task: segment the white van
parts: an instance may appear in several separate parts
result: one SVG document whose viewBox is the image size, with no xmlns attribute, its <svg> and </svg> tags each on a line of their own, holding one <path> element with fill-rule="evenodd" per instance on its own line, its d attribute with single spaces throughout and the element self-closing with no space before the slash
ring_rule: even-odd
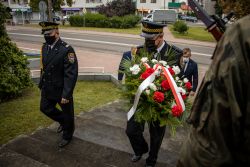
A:
<svg viewBox="0 0 250 167">
<path fill-rule="evenodd" d="M 150 21 L 160 23 L 172 23 L 176 22 L 178 16 L 176 10 L 170 9 L 156 9 L 154 10 L 149 14 L 145 17 L 143 17 L 143 20 L 148 21 Z"/>
</svg>

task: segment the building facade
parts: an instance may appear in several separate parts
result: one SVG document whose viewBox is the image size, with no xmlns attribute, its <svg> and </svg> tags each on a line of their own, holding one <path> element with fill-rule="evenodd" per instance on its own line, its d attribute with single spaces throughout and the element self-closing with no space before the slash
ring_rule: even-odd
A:
<svg viewBox="0 0 250 167">
<path fill-rule="evenodd" d="M 9 7 L 11 10 L 12 19 L 10 20 L 6 20 L 12 24 L 23 24 L 28 23 L 32 16 L 32 11 L 29 5 L 29 0 L 1 0 L 1 3 L 7 7 Z"/>
</svg>

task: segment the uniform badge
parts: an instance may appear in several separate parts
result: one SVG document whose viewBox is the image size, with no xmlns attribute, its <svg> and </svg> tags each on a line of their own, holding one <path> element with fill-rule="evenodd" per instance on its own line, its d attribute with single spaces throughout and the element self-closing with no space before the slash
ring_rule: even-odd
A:
<svg viewBox="0 0 250 167">
<path fill-rule="evenodd" d="M 69 52 L 68 57 L 69 62 L 73 64 L 75 61 L 75 54 L 74 53 L 70 53 Z"/>
</svg>

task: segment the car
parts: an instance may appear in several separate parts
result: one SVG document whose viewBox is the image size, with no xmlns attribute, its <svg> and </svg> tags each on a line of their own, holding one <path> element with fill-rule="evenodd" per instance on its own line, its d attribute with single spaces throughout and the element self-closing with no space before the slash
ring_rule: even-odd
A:
<svg viewBox="0 0 250 167">
<path fill-rule="evenodd" d="M 198 19 L 196 17 L 192 16 L 186 16 L 185 19 L 186 21 L 197 22 L 198 22 Z"/>
<path fill-rule="evenodd" d="M 197 18 L 193 16 L 180 15 L 177 17 L 181 20 L 189 21 L 193 22 L 197 22 L 199 20 Z"/>
<path fill-rule="evenodd" d="M 60 17 L 55 15 L 53 18 L 53 21 L 56 22 L 61 20 Z"/>
<path fill-rule="evenodd" d="M 64 17 L 63 15 L 63 20 L 66 21 L 68 21 L 70 16 L 71 15 L 65 15 Z"/>
</svg>

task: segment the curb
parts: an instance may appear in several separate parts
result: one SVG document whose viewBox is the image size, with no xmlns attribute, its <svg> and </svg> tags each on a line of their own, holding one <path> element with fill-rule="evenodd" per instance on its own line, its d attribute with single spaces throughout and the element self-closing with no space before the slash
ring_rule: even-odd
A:
<svg viewBox="0 0 250 167">
<path fill-rule="evenodd" d="M 88 74 L 84 73 L 79 73 L 78 76 L 78 81 L 107 81 L 111 82 L 115 85 L 119 87 L 121 86 L 121 83 L 118 81 L 117 76 L 116 78 L 113 74 L 103 73 L 105 74 L 95 73 Z M 31 78 L 34 83 L 38 85 L 39 81 L 40 81 L 40 77 L 36 76 Z"/>
</svg>

